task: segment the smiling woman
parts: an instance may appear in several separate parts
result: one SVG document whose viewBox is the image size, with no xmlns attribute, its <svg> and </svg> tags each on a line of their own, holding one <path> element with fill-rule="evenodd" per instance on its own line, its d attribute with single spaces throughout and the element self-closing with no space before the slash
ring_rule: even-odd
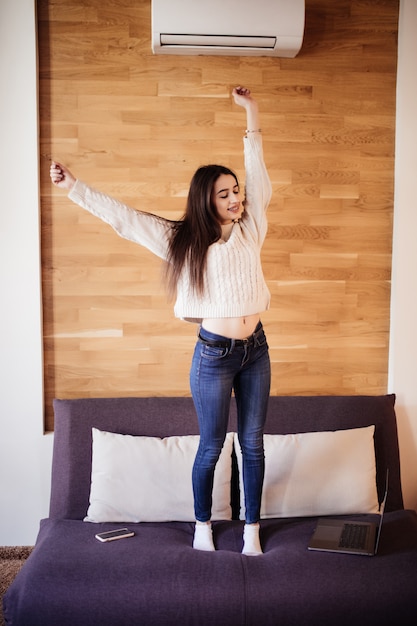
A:
<svg viewBox="0 0 417 626">
<path fill-rule="evenodd" d="M 238 432 L 242 453 L 246 510 L 243 553 L 256 556 L 262 553 L 259 537 L 259 521 L 264 472 L 263 432 L 270 389 L 271 372 L 268 346 L 259 315 L 270 307 L 270 294 L 263 275 L 260 254 L 267 231 L 266 211 L 271 197 L 271 186 L 264 162 L 257 104 L 246 87 L 233 88 L 232 96 L 236 104 L 245 109 L 247 126 L 244 142 L 246 196 L 244 205 L 237 177 L 230 169 L 220 165 L 208 165 L 198 168 L 191 180 L 184 217 L 176 222 L 133 209 L 77 180 L 64 165 L 53 162 L 50 169 L 51 180 L 58 187 L 69 190 L 69 198 L 111 225 L 120 236 L 146 247 L 164 260 L 169 291 L 176 294 L 175 316 L 200 325 L 190 372 L 191 390 L 199 422 L 200 438 L 192 473 L 192 477 L 196 523 L 194 545 L 196 549 L 214 551 L 211 528 L 212 498 L 214 471 L 226 437 L 232 391 L 236 397 L 238 409 Z"/>
</svg>

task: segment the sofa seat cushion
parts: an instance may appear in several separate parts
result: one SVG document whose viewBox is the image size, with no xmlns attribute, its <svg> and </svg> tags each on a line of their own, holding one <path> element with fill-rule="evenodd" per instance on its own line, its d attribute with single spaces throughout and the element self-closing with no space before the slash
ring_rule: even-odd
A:
<svg viewBox="0 0 417 626">
<path fill-rule="evenodd" d="M 307 546 L 316 524 L 316 518 L 270 519 L 260 522 L 264 556 L 250 557 L 241 555 L 243 522 L 237 521 L 213 522 L 214 535 L 217 551 L 211 554 L 192 549 L 194 524 L 185 522 L 128 524 L 136 533 L 134 537 L 104 544 L 94 538 L 95 532 L 113 529 L 115 524 L 93 524 L 75 520 L 46 520 L 42 522 L 36 547 L 6 594 L 4 607 L 7 623 L 28 626 L 71 626 L 77 624 L 99 624 L 103 626 L 177 626 L 181 624 L 198 624 L 202 626 L 298 626 L 303 623 L 312 626 L 393 626 L 414 626 L 417 582 L 417 515 L 413 511 L 386 513 L 378 556 L 370 557 L 309 552 Z M 360 519 L 375 520 L 376 515 L 365 515 Z"/>
</svg>

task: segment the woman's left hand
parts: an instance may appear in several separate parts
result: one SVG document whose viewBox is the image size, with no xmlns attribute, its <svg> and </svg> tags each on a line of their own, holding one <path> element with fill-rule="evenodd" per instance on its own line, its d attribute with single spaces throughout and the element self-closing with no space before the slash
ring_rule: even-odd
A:
<svg viewBox="0 0 417 626">
<path fill-rule="evenodd" d="M 242 86 L 237 86 L 232 90 L 232 95 L 236 104 L 245 108 L 250 104 L 255 102 L 252 97 L 250 89 Z"/>
</svg>

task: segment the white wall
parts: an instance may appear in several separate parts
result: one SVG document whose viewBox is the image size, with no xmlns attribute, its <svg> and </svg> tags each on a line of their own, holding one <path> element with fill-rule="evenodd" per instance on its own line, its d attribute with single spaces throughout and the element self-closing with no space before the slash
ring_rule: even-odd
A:
<svg viewBox="0 0 417 626">
<path fill-rule="evenodd" d="M 0 357 L 0 545 L 33 545 L 37 534 L 40 518 L 47 516 L 48 509 L 52 436 L 43 436 L 42 360 L 40 299 L 37 131 L 36 57 L 34 0 L 0 0 L 0 184 L 1 192 L 0 215 L 0 322 L 1 326 Z"/>
<path fill-rule="evenodd" d="M 400 0 L 400 14 L 399 59 L 397 85 L 396 169 L 395 174 L 396 181 L 394 223 L 394 247 L 392 283 L 391 338 L 389 372 L 389 389 L 397 394 L 397 410 L 402 468 L 402 481 L 406 508 L 417 509 L 417 287 L 416 283 L 417 263 L 417 194 L 416 190 L 417 172 L 417 86 L 415 65 L 417 60 L 417 40 L 415 35 L 417 28 L 417 2 L 413 0 Z"/>
<path fill-rule="evenodd" d="M 53 436 L 43 435 L 41 309 L 39 258 L 39 227 L 35 20 L 33 0 L 0 0 L 0 83 L 2 87 L 0 101 L 0 175 L 1 193 L 0 216 L 0 320 L 2 332 L 0 354 L 1 401 L 0 406 L 0 545 L 32 545 L 35 541 L 40 519 L 48 514 L 51 457 Z M 417 204 L 415 187 L 417 156 L 417 84 L 415 80 L 417 9 L 416 0 L 401 0 L 400 26 L 398 114 L 392 324 L 392 342 L 390 354 L 390 389 L 398 394 L 397 405 L 405 505 L 417 509 L 417 363 L 417 293 L 413 287 L 417 258 Z"/>
</svg>

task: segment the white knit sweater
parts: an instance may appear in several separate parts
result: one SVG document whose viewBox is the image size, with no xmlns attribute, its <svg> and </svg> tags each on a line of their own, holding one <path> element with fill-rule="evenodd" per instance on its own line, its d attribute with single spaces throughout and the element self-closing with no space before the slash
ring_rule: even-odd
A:
<svg viewBox="0 0 417 626">
<path fill-rule="evenodd" d="M 241 219 L 234 224 L 228 241 L 219 240 L 209 247 L 204 279 L 205 289 L 204 294 L 200 296 L 192 289 L 186 267 L 182 273 L 177 288 L 177 297 L 174 309 L 175 316 L 185 320 L 199 323 L 205 318 L 239 317 L 262 312 L 269 308 L 270 294 L 264 279 L 260 259 L 261 248 L 267 232 L 266 210 L 271 197 L 271 186 L 263 159 L 262 138 L 258 133 L 252 133 L 244 138 L 245 170 L 246 174 L 245 211 Z M 172 232 L 172 222 L 149 213 L 138 211 L 96 190 L 77 180 L 69 194 L 70 199 L 112 226 L 120 236 L 144 246 L 162 259 L 166 259 L 169 239 Z"/>
</svg>

